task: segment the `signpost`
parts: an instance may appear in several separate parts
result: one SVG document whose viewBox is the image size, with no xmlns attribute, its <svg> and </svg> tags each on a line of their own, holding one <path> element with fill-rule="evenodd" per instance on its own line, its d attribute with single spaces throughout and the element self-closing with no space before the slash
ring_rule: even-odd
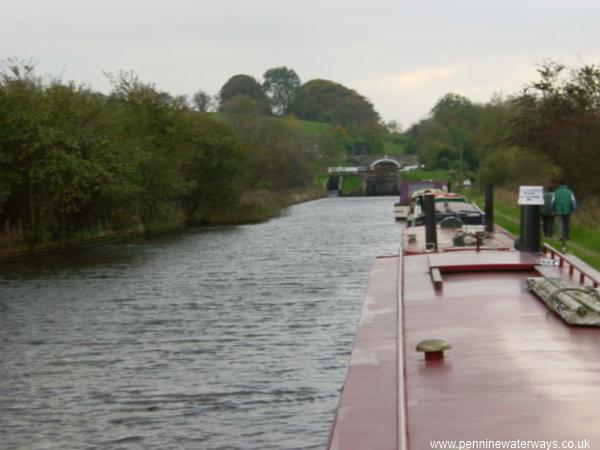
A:
<svg viewBox="0 0 600 450">
<path fill-rule="evenodd" d="M 519 191 L 519 196 L 518 205 L 544 205 L 543 192 L 543 186 L 520 186 Z"/>
<path fill-rule="evenodd" d="M 521 228 L 520 245 L 519 249 L 522 251 L 535 252 L 539 252 L 541 248 L 540 217 L 540 206 L 544 204 L 543 193 L 543 186 L 520 186 L 518 203 L 521 207 Z"/>
</svg>

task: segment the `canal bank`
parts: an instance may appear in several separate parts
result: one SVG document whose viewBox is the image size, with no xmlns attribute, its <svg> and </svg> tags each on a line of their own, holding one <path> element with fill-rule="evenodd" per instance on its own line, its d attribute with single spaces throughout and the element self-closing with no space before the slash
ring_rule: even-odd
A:
<svg viewBox="0 0 600 450">
<path fill-rule="evenodd" d="M 202 218 L 199 224 L 223 225 L 256 223 L 263 222 L 279 215 L 284 208 L 297 204 L 318 199 L 324 197 L 326 193 L 324 189 L 320 188 L 313 188 L 309 189 L 302 189 L 279 192 L 265 190 L 255 191 L 243 194 L 238 208 L 226 211 L 212 213 Z"/>
<path fill-rule="evenodd" d="M 578 257 L 586 264 L 600 271 L 600 232 L 597 225 L 600 217 L 598 205 L 595 200 L 589 199 L 579 206 L 573 216 L 571 238 L 567 243 L 568 252 Z M 497 223 L 515 235 L 519 235 L 520 211 L 516 197 L 517 189 L 496 189 L 495 196 L 494 213 Z M 555 219 L 554 230 L 554 239 L 544 237 L 542 241 L 559 249 L 562 245 L 558 240 L 558 223 Z M 483 208 L 484 202 L 482 193 L 477 191 L 466 194 Z"/>
<path fill-rule="evenodd" d="M 19 230 L 0 233 L 0 262 L 69 251 L 76 249 L 123 241 L 142 236 L 181 230 L 187 227 L 193 227 L 201 225 L 225 225 L 255 223 L 263 222 L 279 215 L 285 208 L 296 204 L 321 198 L 325 195 L 324 189 L 311 188 L 276 192 L 265 190 L 249 192 L 243 195 L 237 208 L 204 216 L 192 221 L 184 220 L 183 216 L 161 223 L 157 223 L 147 226 L 141 223 L 124 230 L 113 229 L 110 225 L 99 222 L 97 227 L 92 230 L 85 230 L 80 235 L 55 241 L 41 243 L 30 245 L 21 238 L 22 234 Z"/>
</svg>

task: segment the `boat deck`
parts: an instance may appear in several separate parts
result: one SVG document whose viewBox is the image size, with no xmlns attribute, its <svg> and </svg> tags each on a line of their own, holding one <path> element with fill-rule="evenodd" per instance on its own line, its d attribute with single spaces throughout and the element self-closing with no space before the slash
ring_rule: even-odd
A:
<svg viewBox="0 0 600 450">
<path fill-rule="evenodd" d="M 403 247 L 408 255 L 425 253 L 425 227 L 420 226 L 406 228 L 403 238 Z M 498 226 L 496 232 L 492 233 L 481 242 L 481 249 L 486 250 L 514 250 L 514 237 Z M 437 227 L 438 248 L 441 252 L 460 251 L 472 249 L 477 245 L 471 245 L 463 247 L 456 247 L 453 241 L 455 234 L 462 229 L 448 228 L 443 228 Z M 469 227 L 475 230 L 476 227 Z"/>
<path fill-rule="evenodd" d="M 329 449 L 432 449 L 430 441 L 443 440 L 467 441 L 504 440 L 558 440 L 590 440 L 592 448 L 600 444 L 600 382 L 600 329 L 569 326 L 526 289 L 526 278 L 541 273 L 578 282 L 580 277 L 567 266 L 536 266 L 537 256 L 510 251 L 496 253 L 505 259 L 482 271 L 472 264 L 477 257 L 473 249 L 454 253 L 426 254 L 380 259 L 374 264 L 346 380 L 330 442 Z M 422 339 L 444 337 L 454 346 L 441 361 L 428 361 L 414 349 Z M 432 283 L 431 267 L 439 267 L 443 278 L 441 284 Z M 464 263 L 461 270 L 442 270 L 444 266 L 460 267 L 460 258 Z M 450 255 L 454 261 L 442 261 Z"/>
<path fill-rule="evenodd" d="M 395 449 L 397 440 L 398 415 L 398 339 L 398 257 L 378 258 L 370 273 L 369 284 L 361 315 L 357 334 L 348 369 L 347 376 L 339 403 L 334 428 L 330 440 L 329 449 Z"/>
</svg>

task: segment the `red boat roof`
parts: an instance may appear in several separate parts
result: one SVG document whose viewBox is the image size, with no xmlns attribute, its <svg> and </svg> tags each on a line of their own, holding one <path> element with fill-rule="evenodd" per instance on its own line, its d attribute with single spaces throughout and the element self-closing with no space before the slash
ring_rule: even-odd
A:
<svg viewBox="0 0 600 450">
<path fill-rule="evenodd" d="M 345 449 L 376 449 L 380 450 L 397 449 L 398 409 L 398 347 L 397 343 L 398 305 L 398 257 L 377 259 L 370 274 L 368 289 L 361 315 L 358 331 L 348 369 L 347 376 L 339 403 L 336 418 L 328 448 L 332 450 Z"/>
<path fill-rule="evenodd" d="M 439 269 L 441 273 L 454 272 L 486 271 L 495 270 L 501 271 L 508 270 L 532 270 L 537 263 L 537 258 L 528 253 L 524 253 L 512 251 L 474 251 L 459 252 L 433 253 L 428 256 L 428 261 L 430 269 Z"/>
<path fill-rule="evenodd" d="M 432 448 L 431 441 L 442 440 L 468 441 L 503 440 L 590 440 L 593 449 L 600 441 L 600 409 L 597 404 L 600 397 L 600 329 L 569 326 L 526 289 L 526 278 L 539 273 L 569 280 L 591 282 L 565 263 L 561 266 L 536 266 L 532 263 L 540 256 L 515 252 L 466 250 L 461 252 L 431 255 L 423 254 L 377 260 L 372 271 L 356 340 L 329 445 L 329 449 L 400 449 L 423 450 Z M 428 361 L 414 349 L 422 339 L 443 337 L 453 345 L 442 360 Z M 483 257 L 496 259 L 496 264 L 523 264 L 516 270 L 492 270 L 476 271 L 475 261 Z M 431 268 L 451 268 L 444 273 L 441 289 L 432 282 Z M 599 277 L 598 272 L 586 267 L 587 276 Z M 451 272 L 462 265 L 470 268 L 465 272 Z"/>
</svg>

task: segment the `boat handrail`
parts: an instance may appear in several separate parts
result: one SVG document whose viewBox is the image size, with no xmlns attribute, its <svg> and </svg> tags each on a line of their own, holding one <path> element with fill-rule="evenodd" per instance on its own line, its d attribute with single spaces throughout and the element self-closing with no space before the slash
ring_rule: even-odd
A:
<svg viewBox="0 0 600 450">
<path fill-rule="evenodd" d="M 542 250 L 544 254 L 549 256 L 553 261 L 558 260 L 558 266 L 563 268 L 566 264 L 569 268 L 569 275 L 573 276 L 576 270 L 579 274 L 579 284 L 585 284 L 586 277 L 590 281 L 593 287 L 596 288 L 600 285 L 600 281 L 596 276 L 591 274 L 587 271 L 579 266 L 566 255 L 548 244 L 544 242 Z"/>
</svg>

